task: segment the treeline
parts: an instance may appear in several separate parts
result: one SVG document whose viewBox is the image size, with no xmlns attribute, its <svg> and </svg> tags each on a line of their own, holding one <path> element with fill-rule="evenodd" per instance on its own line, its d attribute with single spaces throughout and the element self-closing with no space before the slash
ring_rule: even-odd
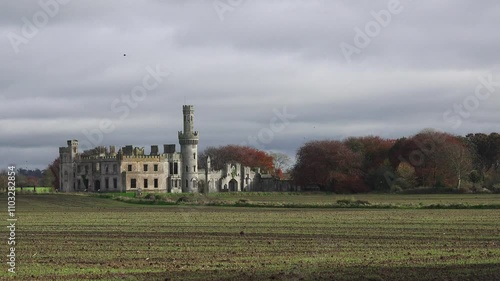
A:
<svg viewBox="0 0 500 281">
<path fill-rule="evenodd" d="M 305 187 L 317 187 L 321 190 L 345 193 L 350 192 L 354 193 L 376 191 L 398 191 L 420 187 L 443 187 L 456 188 L 465 191 L 500 191 L 500 175 L 499 171 L 500 147 L 500 135 L 496 133 L 486 134 L 478 133 L 465 136 L 457 136 L 442 132 L 431 130 L 425 130 L 415 135 L 407 138 L 393 139 L 384 139 L 376 136 L 356 137 L 351 137 L 342 141 L 334 140 L 324 140 L 312 141 L 305 144 L 298 150 L 296 163 L 291 172 L 292 177 L 296 184 Z"/>
<path fill-rule="evenodd" d="M 15 182 L 17 187 L 38 187 L 42 186 L 45 187 L 50 187 L 59 188 L 59 158 L 57 158 L 43 170 L 37 169 L 32 170 L 30 169 L 20 168 L 16 169 Z M 7 170 L 2 170 L 0 173 L 0 191 L 5 191 L 7 186 L 8 180 L 8 175 Z"/>
</svg>

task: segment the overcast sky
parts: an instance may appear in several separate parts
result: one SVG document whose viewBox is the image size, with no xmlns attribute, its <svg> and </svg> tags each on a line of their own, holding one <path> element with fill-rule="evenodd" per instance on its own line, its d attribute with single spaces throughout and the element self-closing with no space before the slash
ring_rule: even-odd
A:
<svg viewBox="0 0 500 281">
<path fill-rule="evenodd" d="M 497 132 L 500 115 L 500 35 L 500 4 L 496 1 L 387 1 L 240 0 L 160 1 L 106 1 L 54 0 L 30 1 L 0 1 L 0 170 L 15 162 L 20 167 L 43 168 L 58 156 L 58 147 L 65 146 L 68 139 L 78 139 L 84 148 L 96 145 L 128 145 L 145 146 L 178 143 L 176 132 L 182 130 L 182 104 L 195 105 L 195 127 L 200 133 L 200 151 L 209 146 L 248 143 L 262 149 L 283 152 L 292 156 L 304 142 L 319 139 L 342 139 L 350 136 L 377 135 L 387 138 L 410 136 L 425 128 L 433 128 L 460 135 L 472 132 Z"/>
</svg>

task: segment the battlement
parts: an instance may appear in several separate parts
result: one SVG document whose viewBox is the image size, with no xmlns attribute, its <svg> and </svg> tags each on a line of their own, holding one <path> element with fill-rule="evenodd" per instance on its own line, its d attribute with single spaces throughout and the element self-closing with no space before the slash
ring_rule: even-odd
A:
<svg viewBox="0 0 500 281">
<path fill-rule="evenodd" d="M 192 105 L 183 105 L 183 113 L 185 114 L 194 113 L 194 106 Z"/>
<path fill-rule="evenodd" d="M 112 156 L 108 155 L 106 156 L 96 155 L 82 156 L 80 155 L 79 159 L 82 160 L 117 160 L 117 158 L 116 156 Z"/>
<path fill-rule="evenodd" d="M 127 156 L 123 156 L 122 161 L 122 163 L 133 162 L 154 162 L 158 163 L 162 162 L 166 158 L 164 154 L 160 155 L 145 155 L 137 156 L 131 155 Z"/>
<path fill-rule="evenodd" d="M 131 159 L 135 158 L 140 159 L 158 159 L 162 157 L 159 155 L 125 155 L 124 154 L 123 159 Z"/>
</svg>

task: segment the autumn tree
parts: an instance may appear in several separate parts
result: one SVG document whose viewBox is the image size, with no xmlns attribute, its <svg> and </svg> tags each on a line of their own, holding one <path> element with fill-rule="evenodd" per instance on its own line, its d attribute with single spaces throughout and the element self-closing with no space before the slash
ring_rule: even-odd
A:
<svg viewBox="0 0 500 281">
<path fill-rule="evenodd" d="M 500 167 L 500 163 L 498 159 L 500 159 L 500 135 L 497 133 L 492 133 L 488 135 L 483 133 L 477 133 L 475 134 L 468 134 L 465 139 L 466 139 L 473 149 L 472 151 L 473 155 L 473 164 L 475 168 L 480 175 L 483 182 L 487 177 L 488 181 L 484 183 L 487 185 L 491 185 L 497 182 L 494 178 L 498 178 L 497 172 Z"/>
<path fill-rule="evenodd" d="M 292 178 L 298 185 L 305 186 L 317 186 L 324 191 L 349 192 L 364 192 L 369 189 L 363 180 L 361 169 L 363 159 L 360 153 L 353 152 L 349 147 L 340 141 L 330 140 L 323 141 L 313 141 L 305 144 L 297 151 L 297 162 L 292 170 Z"/>
<path fill-rule="evenodd" d="M 60 166 L 60 158 L 58 157 L 50 164 L 48 165 L 47 170 L 51 172 L 53 177 L 52 186 L 53 186 L 55 190 L 59 190 L 60 184 L 59 186 L 60 180 L 59 174 Z"/>
<path fill-rule="evenodd" d="M 410 189 L 415 187 L 417 183 L 416 178 L 415 172 L 415 168 L 410 164 L 407 162 L 401 162 L 398 166 L 396 170 L 396 173 L 397 177 L 394 183 L 402 189 Z"/>
<path fill-rule="evenodd" d="M 241 165 L 258 168 L 270 173 L 274 173 L 273 157 L 265 152 L 252 147 L 237 145 L 225 145 L 227 146 L 213 147 L 207 147 L 199 156 L 200 162 L 199 164 L 200 168 L 206 168 L 206 160 L 207 156 L 210 156 L 212 168 L 216 170 L 222 169 L 226 163 L 235 162 L 243 164 Z"/>
<path fill-rule="evenodd" d="M 388 190 L 390 187 L 385 175 L 394 171 L 388 162 L 389 152 L 396 141 L 381 138 L 377 136 L 366 136 L 364 137 L 353 137 L 347 138 L 343 143 L 354 152 L 360 154 L 362 158 L 362 164 L 361 168 L 363 180 L 369 186 L 371 190 Z"/>
<path fill-rule="evenodd" d="M 468 173 L 472 170 L 471 163 L 473 159 L 473 155 L 470 149 L 464 141 L 464 139 L 447 133 L 427 129 L 407 139 L 398 140 L 391 151 L 390 161 L 397 167 L 402 162 L 406 162 L 410 164 L 414 167 L 417 180 L 417 185 L 426 186 L 449 186 L 457 187 L 461 185 L 462 179 L 467 178 Z"/>
<path fill-rule="evenodd" d="M 47 168 L 42 171 L 43 177 L 41 183 L 41 185 L 48 187 L 53 187 L 55 179 L 55 178 L 53 174 L 49 168 L 49 166 L 47 166 Z"/>
</svg>

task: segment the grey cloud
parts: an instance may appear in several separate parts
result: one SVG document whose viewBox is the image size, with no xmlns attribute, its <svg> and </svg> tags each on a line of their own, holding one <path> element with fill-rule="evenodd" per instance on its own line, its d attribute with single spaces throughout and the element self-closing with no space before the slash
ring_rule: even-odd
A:
<svg viewBox="0 0 500 281">
<path fill-rule="evenodd" d="M 393 138 L 414 134 L 426 127 L 442 129 L 455 134 L 498 131 L 499 88 L 455 129 L 443 120 L 443 113 L 473 94 L 479 74 L 492 73 L 495 81 L 500 80 L 500 65 L 496 53 L 500 46 L 500 38 L 496 36 L 500 6 L 496 1 L 400 1 L 405 9 L 392 17 L 391 23 L 348 63 L 339 47 L 342 42 L 353 44 L 356 26 L 363 29 L 366 23 L 374 19 L 370 12 L 385 9 L 389 1 L 265 1 L 249 0 L 225 14 L 222 22 L 210 1 L 74 1 L 60 7 L 59 12 L 26 44 L 21 44 L 19 54 L 14 52 L 6 35 L 10 32 L 20 34 L 24 17 L 30 19 L 40 8 L 36 1 L 4 1 L 0 3 L 0 140 L 0 168 L 12 162 L 42 168 L 57 156 L 59 146 L 64 146 L 67 139 L 87 140 L 82 130 L 95 130 L 103 119 L 110 119 L 117 128 L 103 137 L 102 145 L 150 145 L 176 142 L 177 131 L 182 129 L 181 104 L 188 103 L 196 106 L 196 128 L 201 134 L 200 147 L 228 144 L 241 144 L 268 127 L 274 110 L 285 107 L 296 116 L 282 131 L 275 133 L 271 142 L 257 144 L 263 149 L 282 151 L 292 156 L 303 143 L 310 140 L 372 134 Z M 131 93 L 134 87 L 141 84 L 147 67 L 158 65 L 172 74 L 124 117 L 111 107 L 113 101 Z"/>
</svg>

